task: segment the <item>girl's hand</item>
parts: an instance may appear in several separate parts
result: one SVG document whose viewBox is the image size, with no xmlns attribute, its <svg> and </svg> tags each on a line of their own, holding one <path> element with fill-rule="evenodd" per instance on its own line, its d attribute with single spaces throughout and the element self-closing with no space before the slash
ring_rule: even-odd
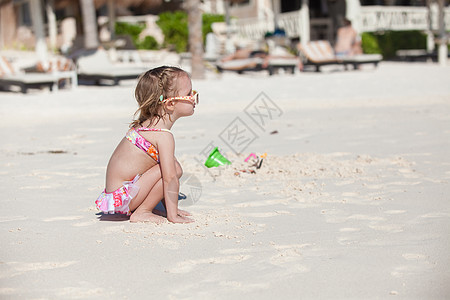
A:
<svg viewBox="0 0 450 300">
<path fill-rule="evenodd" d="M 177 216 L 182 217 L 193 216 L 189 212 L 179 209 L 178 210 Z M 163 211 L 161 211 L 154 209 L 153 212 L 155 214 L 163 217 L 167 217 L 167 213 Z M 187 218 L 185 219 L 189 219 L 189 220 L 191 219 Z"/>
<path fill-rule="evenodd" d="M 180 209 L 178 209 L 178 215 L 184 217 L 188 216 L 192 216 L 191 213 L 188 212 Z"/>
<path fill-rule="evenodd" d="M 190 223 L 194 222 L 194 220 L 186 217 L 184 216 L 177 215 L 175 218 L 168 219 L 170 222 L 175 223 Z"/>
</svg>

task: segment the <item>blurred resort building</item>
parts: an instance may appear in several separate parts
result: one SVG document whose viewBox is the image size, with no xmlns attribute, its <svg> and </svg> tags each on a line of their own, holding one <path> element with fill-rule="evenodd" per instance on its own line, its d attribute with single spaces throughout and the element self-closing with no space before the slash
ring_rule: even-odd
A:
<svg viewBox="0 0 450 300">
<path fill-rule="evenodd" d="M 432 50 L 438 35 L 442 44 L 448 44 L 447 32 L 450 28 L 450 8 L 447 0 L 203 0 L 199 8 L 205 13 L 224 14 L 227 21 L 225 25 L 216 27 L 216 31 L 221 31 L 228 38 L 255 40 L 262 39 L 267 32 L 272 32 L 281 28 L 292 41 L 327 40 L 333 43 L 338 28 L 345 18 L 351 20 L 354 27 L 359 33 L 367 32 L 419 30 L 429 34 L 428 49 Z M 81 22 L 80 1 L 74 0 L 0 0 L 0 49 L 16 47 L 31 47 L 36 44 L 36 35 L 42 31 L 47 46 L 52 49 L 61 49 L 74 42 L 83 30 Z M 114 25 L 107 21 L 113 17 L 117 20 L 146 23 L 148 28 L 148 34 L 153 34 L 157 40 L 163 39 L 155 24 L 158 14 L 164 11 L 182 10 L 186 1 L 178 0 L 88 0 L 93 2 L 96 10 L 98 31 L 101 41 L 113 38 Z"/>
<path fill-rule="evenodd" d="M 298 0 L 293 1 L 281 0 L 266 1 L 262 0 L 251 0 L 231 5 L 230 14 L 236 17 L 236 27 L 240 35 L 255 38 L 268 31 L 272 31 L 276 28 L 282 28 L 290 38 L 299 38 L 302 42 L 322 39 L 333 42 L 338 28 L 342 25 L 342 21 L 346 18 L 351 21 L 354 28 L 359 32 L 373 32 L 389 30 L 399 31 L 408 30 L 437 31 L 439 27 L 439 21 L 438 11 L 439 1 L 423 0 L 383 0 L 316 0 L 312 1 Z M 450 8 L 446 7 L 445 12 L 445 24 L 450 30 Z M 445 7 L 445 0 L 440 3 Z"/>
</svg>

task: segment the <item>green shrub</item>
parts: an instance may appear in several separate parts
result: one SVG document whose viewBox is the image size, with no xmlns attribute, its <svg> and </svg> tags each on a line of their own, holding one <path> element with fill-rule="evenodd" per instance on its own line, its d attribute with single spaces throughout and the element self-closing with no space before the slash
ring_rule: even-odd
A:
<svg viewBox="0 0 450 300">
<path fill-rule="evenodd" d="M 188 26 L 187 13 L 180 11 L 174 12 L 164 12 L 159 15 L 159 20 L 156 22 L 162 31 L 164 35 L 164 47 L 173 47 L 175 51 L 179 53 L 187 51 L 188 39 Z"/>
<path fill-rule="evenodd" d="M 115 31 L 117 35 L 126 35 L 130 36 L 132 41 L 134 45 L 137 49 L 141 49 L 154 50 L 159 49 L 159 45 L 154 37 L 150 36 L 147 36 L 142 40 L 138 37 L 145 28 L 145 25 L 137 24 L 133 24 L 121 22 L 117 22 L 115 25 Z"/>
<path fill-rule="evenodd" d="M 133 42 L 136 47 L 139 42 L 139 35 L 143 30 L 145 27 L 145 25 L 133 24 L 122 22 L 116 22 L 115 25 L 115 33 L 118 35 L 129 35 L 131 38 Z"/>
<path fill-rule="evenodd" d="M 186 12 L 180 11 L 174 12 L 165 12 L 160 14 L 157 23 L 164 35 L 164 47 L 172 48 L 178 53 L 188 51 L 188 38 L 189 34 L 188 29 L 188 17 Z M 141 40 L 139 39 L 139 35 L 145 27 L 145 25 L 133 24 L 118 22 L 115 25 L 115 30 L 117 35 L 129 35 L 137 49 L 157 49 L 160 47 L 154 37 L 148 36 Z M 207 33 L 212 32 L 211 24 L 215 22 L 224 22 L 224 15 L 206 14 L 202 15 L 202 31 L 203 41 L 205 41 L 206 35 Z"/>
<path fill-rule="evenodd" d="M 219 22 L 225 22 L 225 18 L 224 15 L 212 14 L 203 14 L 202 17 L 202 33 L 204 43 L 206 40 L 206 35 L 211 32 L 212 32 L 212 26 L 211 28 L 212 23 Z"/>
<path fill-rule="evenodd" d="M 397 50 L 404 49 L 426 49 L 426 35 L 419 31 L 388 31 L 380 33 L 362 33 L 362 45 L 364 53 L 378 53 L 382 54 L 384 59 L 389 59 L 395 57 Z"/>
<path fill-rule="evenodd" d="M 160 14 L 157 23 L 164 35 L 164 47 L 172 47 L 177 52 L 186 52 L 188 47 L 188 38 L 189 34 L 188 29 L 188 17 L 186 12 L 178 11 L 174 12 L 165 12 Z M 211 24 L 215 22 L 223 22 L 225 18 L 223 15 L 207 14 L 202 14 L 202 32 L 203 42 L 204 42 L 208 33 L 212 31 Z"/>
<path fill-rule="evenodd" d="M 363 52 L 369 54 L 381 54 L 382 52 L 379 46 L 377 38 L 371 33 L 370 33 L 365 32 L 361 35 Z"/>
<path fill-rule="evenodd" d="M 147 36 L 142 40 L 140 41 L 137 47 L 138 49 L 153 50 L 157 50 L 159 49 L 159 45 L 155 38 L 152 36 Z"/>
</svg>

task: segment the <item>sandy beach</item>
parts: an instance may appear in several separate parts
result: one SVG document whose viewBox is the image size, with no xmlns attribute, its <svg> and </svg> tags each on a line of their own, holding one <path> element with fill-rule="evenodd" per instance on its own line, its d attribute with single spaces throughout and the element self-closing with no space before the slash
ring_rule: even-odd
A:
<svg viewBox="0 0 450 300">
<path fill-rule="evenodd" d="M 0 275 L 0 299 L 399 299 L 450 299 L 450 67 L 441 67 L 434 63 L 406 63 L 382 62 L 377 69 L 367 65 L 361 70 L 344 71 L 339 67 L 328 66 L 322 73 L 310 72 L 269 76 L 266 72 L 242 74 L 226 73 L 221 75 L 209 73 L 206 80 L 193 80 L 193 87 L 200 92 L 200 102 L 193 117 L 179 120 L 174 127 L 177 156 L 184 170 L 180 191 L 188 196 L 179 205 L 193 214 L 194 224 L 133 224 L 120 215 L 102 216 L 93 203 L 104 187 L 106 165 L 112 152 L 125 133 L 137 107 L 133 96 L 135 80 L 123 81 L 115 87 L 80 85 L 76 90 L 62 89 L 55 93 L 33 90 L 28 95 L 0 91 L 0 180 L 2 184 Z M 208 169 L 203 166 L 207 154 L 216 145 L 232 165 Z M 252 165 L 262 158 L 260 169 Z M 254 157 L 244 161 L 253 152 Z"/>
</svg>

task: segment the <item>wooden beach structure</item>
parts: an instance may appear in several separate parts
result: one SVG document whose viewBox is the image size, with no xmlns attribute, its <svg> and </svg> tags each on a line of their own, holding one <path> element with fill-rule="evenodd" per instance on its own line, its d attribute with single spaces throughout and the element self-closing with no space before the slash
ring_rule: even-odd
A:
<svg viewBox="0 0 450 300">
<path fill-rule="evenodd" d="M 306 42 L 313 40 L 327 40 L 333 43 L 340 21 L 344 18 L 350 19 L 358 32 L 377 32 L 389 30 L 399 31 L 404 30 L 419 30 L 428 34 L 428 51 L 432 50 L 438 45 L 439 61 L 444 65 L 447 59 L 447 47 L 448 41 L 447 32 L 450 28 L 450 8 L 447 0 L 431 0 L 403 1 L 408 6 L 395 6 L 396 0 L 321 0 L 204 0 L 200 8 L 203 12 L 226 13 L 228 22 L 227 30 L 232 34 L 236 34 L 243 38 L 254 39 L 260 39 L 268 32 L 272 32 L 277 28 L 282 28 L 290 39 Z M 166 1 L 160 0 L 0 0 L 0 49 L 10 47 L 14 44 L 19 28 L 26 27 L 31 27 L 31 32 L 36 38 L 35 49 L 41 57 L 45 58 L 47 47 L 54 48 L 60 28 L 61 22 L 57 22 L 56 13 L 63 9 L 63 14 L 70 15 L 79 7 L 87 7 L 90 2 L 94 10 L 106 6 L 109 19 L 114 20 L 117 6 L 134 6 L 142 8 L 160 7 L 169 4 L 181 6 L 183 1 L 170 0 Z M 113 35 L 113 22 L 109 22 L 110 31 Z M 85 31 L 88 35 L 97 29 Z M 83 14 L 83 19 L 88 18 Z"/>
</svg>

